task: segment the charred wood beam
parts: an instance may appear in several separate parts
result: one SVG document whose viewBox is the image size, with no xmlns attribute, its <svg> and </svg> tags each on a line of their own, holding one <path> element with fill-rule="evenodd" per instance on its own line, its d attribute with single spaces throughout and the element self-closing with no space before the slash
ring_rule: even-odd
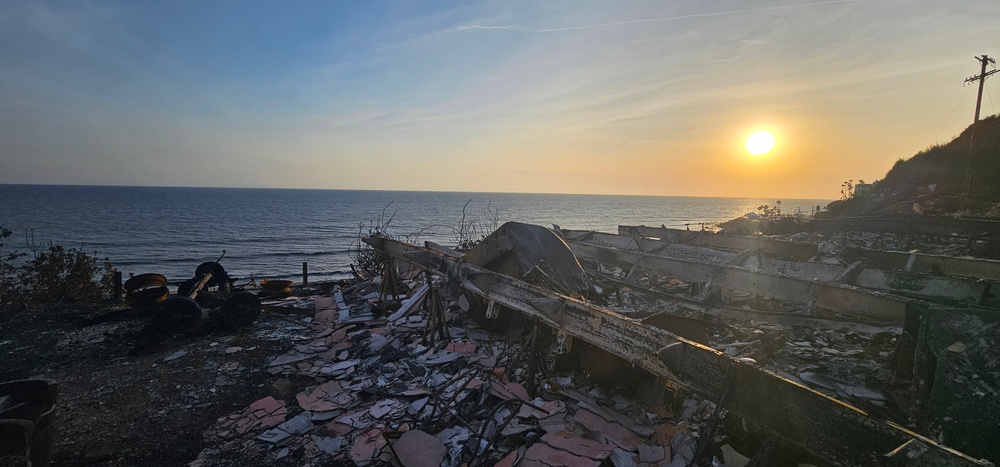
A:
<svg viewBox="0 0 1000 467">
<path fill-rule="evenodd" d="M 852 248 L 844 251 L 842 257 L 851 261 L 858 260 L 863 260 L 868 264 L 875 267 L 899 270 L 910 272 L 920 272 L 950 276 L 975 278 L 993 281 L 1000 281 L 1000 261 L 994 260 L 947 256 L 917 253 L 875 250 L 859 248 Z"/>
<path fill-rule="evenodd" d="M 808 280 L 818 279 L 823 282 L 837 282 L 869 289 L 886 291 L 907 297 L 952 303 L 978 304 L 985 306 L 998 306 L 1000 302 L 995 296 L 994 289 L 1000 291 L 1000 287 L 978 278 L 967 277 L 969 273 L 960 271 L 961 266 L 969 267 L 967 271 L 980 272 L 994 276 L 1000 276 L 1000 261 L 959 258 L 866 250 L 846 256 L 856 263 L 848 275 L 842 265 L 784 260 L 767 258 L 758 254 L 756 258 L 761 271 Z M 749 257 L 753 251 L 748 250 L 740 254 L 730 253 L 703 246 L 699 247 L 672 244 L 664 241 L 647 238 L 637 238 L 607 233 L 583 231 L 564 231 L 567 243 L 584 243 L 670 257 L 694 258 L 698 261 L 733 262 L 744 256 Z M 948 265 L 953 273 L 961 272 L 964 276 L 929 275 L 936 265 Z M 890 261 L 897 267 L 891 268 L 884 264 Z M 912 272 L 905 269 L 909 264 Z"/>
<path fill-rule="evenodd" d="M 721 234 L 705 231 L 692 231 L 662 227 L 630 226 L 618 226 L 619 234 L 625 236 L 658 238 L 665 241 L 685 244 L 709 246 L 742 251 L 747 250 L 760 250 L 777 257 L 801 259 L 810 259 L 818 254 L 818 244 L 800 243 L 753 237 L 747 237 Z"/>
<path fill-rule="evenodd" d="M 875 250 L 860 248 L 851 248 L 844 252 L 843 257 L 851 261 L 865 259 L 869 265 L 874 267 L 898 269 L 910 272 L 922 272 L 961 277 L 972 277 L 1000 282 L 1000 261 L 983 259 L 954 257 L 928 254 Z M 619 234 L 623 236 L 659 238 L 664 241 L 738 250 L 761 248 L 766 253 L 782 257 L 800 259 L 808 259 L 816 255 L 818 246 L 811 244 L 787 242 L 769 239 L 760 239 L 716 233 L 665 228 L 638 226 L 619 226 Z"/>
<path fill-rule="evenodd" d="M 858 321 L 878 326 L 901 325 L 904 319 L 907 300 L 899 297 L 880 295 L 848 285 L 819 282 L 724 265 L 706 264 L 587 244 L 574 242 L 568 242 L 576 255 L 581 259 L 616 266 L 626 270 L 634 267 L 657 275 L 675 278 L 689 282 L 707 283 L 725 290 L 745 291 L 762 296 L 804 304 L 812 307 L 812 312 L 819 316 L 850 317 Z"/>
<path fill-rule="evenodd" d="M 753 310 L 712 306 L 696 299 L 685 297 L 644 286 L 633 281 L 621 279 L 594 271 L 589 271 L 594 277 L 603 281 L 617 283 L 642 292 L 644 295 L 661 299 L 682 305 L 685 310 L 710 316 L 749 321 L 750 320 L 791 326 L 838 330 L 848 332 L 858 332 L 872 334 L 886 332 L 899 334 L 902 330 L 902 326 L 874 326 L 855 322 L 800 315 L 784 312 Z"/>
<path fill-rule="evenodd" d="M 365 242 L 395 258 L 415 264 L 445 278 L 466 290 L 515 310 L 612 353 L 637 366 L 717 400 L 725 392 L 727 409 L 827 463 L 835 465 L 879 465 L 883 455 L 906 443 L 916 443 L 920 448 L 908 466 L 983 466 L 988 465 L 894 424 L 872 418 L 861 410 L 714 350 L 606 309 L 564 296 L 469 264 L 428 249 L 381 237 L 368 237 Z"/>
<path fill-rule="evenodd" d="M 823 232 L 841 232 L 850 231 L 880 233 L 893 233 L 925 235 L 962 238 L 976 238 L 1000 232 L 1000 221 L 981 219 L 966 219 L 947 217 L 925 216 L 905 216 L 889 217 L 882 216 L 878 217 L 853 217 L 833 219 L 815 219 L 805 224 L 804 230 Z"/>
</svg>

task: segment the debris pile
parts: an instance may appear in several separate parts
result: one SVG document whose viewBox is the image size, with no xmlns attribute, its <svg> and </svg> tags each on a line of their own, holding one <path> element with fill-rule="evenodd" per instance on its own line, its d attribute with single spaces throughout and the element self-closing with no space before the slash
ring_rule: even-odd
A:
<svg viewBox="0 0 1000 467">
<path fill-rule="evenodd" d="M 905 457 L 930 465 L 991 465 L 950 448 L 988 457 L 992 426 L 979 426 L 975 413 L 993 421 L 998 411 L 996 361 L 987 350 L 996 346 L 996 262 L 756 238 L 749 239 L 659 228 L 621 227 L 627 234 L 576 232 L 509 222 L 466 252 L 428 243 L 422 247 L 378 236 L 363 239 L 383 254 L 382 274 L 355 282 L 301 286 L 276 281 L 260 291 L 204 290 L 209 278 L 225 276 L 221 268 L 204 268 L 186 296 L 174 296 L 155 305 L 150 329 L 191 338 L 217 328 L 280 341 L 263 365 L 240 359 L 259 343 L 222 335 L 204 349 L 191 341 L 155 357 L 164 366 L 209 369 L 210 375 L 201 386 L 176 385 L 184 410 L 198 410 L 240 385 L 243 377 L 256 374 L 252 393 L 204 418 L 215 422 L 196 428 L 205 445 L 191 465 L 200 466 L 253 462 L 272 465 L 535 466 L 609 466 L 876 465 Z M 194 363 L 203 353 L 214 358 Z"/>
<path fill-rule="evenodd" d="M 714 403 L 689 398 L 677 413 L 662 405 L 648 406 L 598 386 L 587 384 L 578 372 L 562 372 L 540 381 L 538 394 L 533 398 L 524 384 L 532 377 L 527 358 L 530 346 L 516 325 L 506 337 L 485 331 L 457 306 L 446 309 L 433 306 L 443 284 L 430 285 L 408 280 L 412 292 L 391 315 L 379 309 L 378 279 L 332 296 L 286 297 L 281 303 L 290 307 L 312 303 L 316 315 L 298 318 L 309 327 L 292 350 L 269 361 L 268 372 L 295 381 L 311 382 L 287 402 L 271 396 L 258 400 L 245 409 L 220 418 L 204 435 L 211 446 L 192 465 L 209 465 L 235 451 L 258 456 L 264 464 L 286 461 L 317 463 L 332 459 L 362 465 L 396 462 L 402 465 L 432 466 L 487 465 L 598 465 L 606 461 L 618 466 L 654 465 L 673 466 L 689 465 L 699 447 L 697 435 L 714 413 Z M 734 449 L 713 444 L 717 461 L 739 466 Z M 419 309 L 418 297 L 427 297 Z"/>
</svg>

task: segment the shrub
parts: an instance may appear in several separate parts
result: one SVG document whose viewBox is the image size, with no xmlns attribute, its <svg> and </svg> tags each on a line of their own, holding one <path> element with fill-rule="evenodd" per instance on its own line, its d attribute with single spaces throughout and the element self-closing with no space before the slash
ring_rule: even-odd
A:
<svg viewBox="0 0 1000 467">
<path fill-rule="evenodd" d="M 0 243 L 0 308 L 5 307 L 16 301 L 17 295 L 17 284 L 16 269 L 12 263 L 24 255 L 24 253 L 14 252 L 3 252 L 4 243 Z M 12 231 L 0 226 L 0 242 L 12 236 Z"/>
<path fill-rule="evenodd" d="M 502 223 L 503 209 L 501 206 L 494 206 L 492 197 L 484 208 L 481 216 L 469 217 L 467 214 L 467 207 L 472 201 L 470 198 L 463 206 L 461 219 L 457 228 L 452 228 L 454 235 L 454 242 L 457 247 L 464 250 L 471 249 L 477 245 L 489 235 L 498 229 Z"/>
<path fill-rule="evenodd" d="M 18 275 L 20 291 L 26 303 L 42 304 L 49 303 L 94 302 L 109 298 L 114 286 L 114 273 L 111 262 L 106 258 L 101 260 L 75 248 L 66 249 L 61 246 L 49 246 L 47 251 L 40 252 L 23 266 Z"/>
<path fill-rule="evenodd" d="M 356 245 L 349 250 L 349 255 L 353 261 L 352 270 L 359 279 L 366 279 L 381 275 L 385 264 L 388 258 L 385 254 L 362 241 L 365 224 L 359 222 L 359 230 Z M 388 229 L 397 212 L 387 216 L 387 210 L 392 203 L 391 202 L 383 208 L 378 221 L 370 221 L 368 227 L 368 237 L 377 235 L 392 238 L 388 233 Z"/>
</svg>

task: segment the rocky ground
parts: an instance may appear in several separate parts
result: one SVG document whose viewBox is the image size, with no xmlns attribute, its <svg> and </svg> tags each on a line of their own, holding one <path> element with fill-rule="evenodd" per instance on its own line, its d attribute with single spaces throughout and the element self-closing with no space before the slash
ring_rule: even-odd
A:
<svg viewBox="0 0 1000 467">
<path fill-rule="evenodd" d="M 254 465 L 451 465 L 534 465 L 541 466 L 613 464 L 620 467 L 686 466 L 694 455 L 698 433 L 714 412 L 711 402 L 688 398 L 667 406 L 642 403 L 634 385 L 596 387 L 579 373 L 554 373 L 539 367 L 542 394 L 531 398 L 523 387 L 528 370 L 524 353 L 531 334 L 522 323 L 497 334 L 485 331 L 461 312 L 443 311 L 436 322 L 426 310 L 383 314 L 373 284 L 345 297 L 346 303 L 327 293 L 264 303 L 265 312 L 255 324 L 235 332 L 176 337 L 139 352 L 134 349 L 135 336 L 149 318 L 114 306 L 91 308 L 66 307 L 4 315 L 0 321 L 0 379 L 49 378 L 59 382 L 59 397 L 52 454 L 53 465 L 164 465 L 221 466 Z M 717 436 L 705 454 L 731 462 L 740 455 Z M 435 324 L 450 336 L 427 339 Z M 9 458 L 0 465 L 21 465 Z"/>
<path fill-rule="evenodd" d="M 75 466 L 93 464 L 116 466 L 153 465 L 187 465 L 205 446 L 203 432 L 221 416 L 244 407 L 263 396 L 275 394 L 275 381 L 285 381 L 278 386 L 295 386 L 295 381 L 279 380 L 266 372 L 266 360 L 289 349 L 296 327 L 277 316 L 265 314 L 252 327 L 225 334 L 211 334 L 195 337 L 178 337 L 137 353 L 133 349 L 134 335 L 149 319 L 145 316 L 121 310 L 117 304 L 103 307 L 60 307 L 0 315 L 0 381 L 44 377 L 59 382 L 59 397 L 52 454 L 53 465 Z M 287 396 L 294 397 L 297 388 L 292 388 Z"/>
</svg>

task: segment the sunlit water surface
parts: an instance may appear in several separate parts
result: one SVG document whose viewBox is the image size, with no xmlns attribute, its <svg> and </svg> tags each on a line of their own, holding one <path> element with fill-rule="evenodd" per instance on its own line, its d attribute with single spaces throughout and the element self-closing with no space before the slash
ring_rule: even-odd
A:
<svg viewBox="0 0 1000 467">
<path fill-rule="evenodd" d="M 774 199 L 576 195 L 261 189 L 5 185 L 0 185 L 0 225 L 15 232 L 3 248 L 26 250 L 25 231 L 33 228 L 35 240 L 84 249 L 110 259 L 127 277 L 129 273 L 159 272 L 175 282 L 191 277 L 198 263 L 214 260 L 226 249 L 223 264 L 234 277 L 300 279 L 302 262 L 308 262 L 311 280 L 349 277 L 350 249 L 357 244 L 359 229 L 365 233 L 383 215 L 392 219 L 387 232 L 411 240 L 455 244 L 465 205 L 465 222 L 482 228 L 492 224 L 485 211 L 499 215 L 500 222 L 517 221 L 573 229 L 588 229 L 615 233 L 619 224 L 701 228 L 700 223 L 715 223 L 743 215 L 763 204 L 774 205 Z M 809 211 L 817 205 L 826 205 L 830 200 L 783 199 L 783 212 Z"/>
</svg>

